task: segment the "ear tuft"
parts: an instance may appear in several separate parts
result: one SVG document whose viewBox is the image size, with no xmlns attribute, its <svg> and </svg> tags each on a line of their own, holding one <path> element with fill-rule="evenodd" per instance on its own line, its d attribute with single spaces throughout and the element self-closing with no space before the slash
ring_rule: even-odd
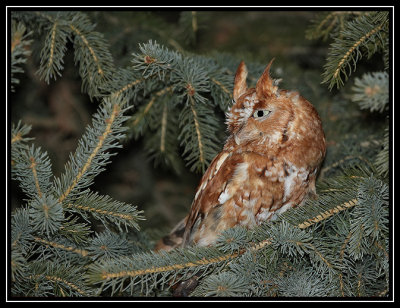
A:
<svg viewBox="0 0 400 308">
<path fill-rule="evenodd" d="M 241 61 L 235 75 L 233 93 L 233 97 L 235 101 L 243 94 L 246 92 L 247 88 L 247 83 L 246 81 L 248 73 L 247 68 L 244 62 L 245 61 Z"/>
<path fill-rule="evenodd" d="M 273 58 L 269 63 L 264 71 L 262 75 L 257 82 L 256 87 L 256 92 L 258 97 L 267 97 L 271 96 L 277 92 L 278 88 L 275 84 L 273 79 L 271 78 L 269 73 L 271 65 L 275 58 Z"/>
</svg>

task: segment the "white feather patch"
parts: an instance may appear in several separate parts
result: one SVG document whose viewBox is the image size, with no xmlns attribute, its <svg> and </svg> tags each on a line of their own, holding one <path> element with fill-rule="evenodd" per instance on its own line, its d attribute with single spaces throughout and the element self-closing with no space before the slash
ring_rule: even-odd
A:
<svg viewBox="0 0 400 308">
<path fill-rule="evenodd" d="M 284 184 L 284 192 L 283 201 L 284 203 L 291 194 L 294 187 L 296 183 L 296 181 L 304 182 L 306 179 L 309 173 L 304 167 L 300 168 L 301 169 L 297 168 L 294 164 L 288 163 L 289 167 L 287 171 L 288 173 L 289 174 L 285 177 Z"/>
<path fill-rule="evenodd" d="M 224 191 L 220 194 L 220 195 L 218 199 L 219 204 L 223 204 L 232 197 L 231 196 L 226 190 Z"/>
<path fill-rule="evenodd" d="M 224 153 L 219 159 L 216 164 L 215 170 L 213 174 L 213 176 L 216 175 L 216 174 L 219 170 L 221 166 L 224 162 L 229 155 L 230 157 L 230 153 Z M 210 177 L 211 179 L 211 175 L 210 173 Z"/>
<path fill-rule="evenodd" d="M 194 198 L 196 201 L 201 191 L 203 191 L 207 186 L 207 185 L 211 179 L 215 176 L 224 162 L 229 155 L 230 157 L 230 153 L 223 153 L 217 162 L 216 165 L 215 169 L 213 173 L 210 172 L 210 174 L 208 178 L 204 181 L 197 191 Z"/>
<path fill-rule="evenodd" d="M 223 204 L 231 198 L 232 198 L 232 192 L 230 191 L 231 185 L 237 185 L 242 183 L 248 180 L 248 166 L 249 166 L 247 162 L 243 162 L 243 163 L 238 164 L 234 172 L 232 181 L 230 186 L 229 184 L 225 189 L 219 196 L 218 200 L 219 204 Z"/>
</svg>

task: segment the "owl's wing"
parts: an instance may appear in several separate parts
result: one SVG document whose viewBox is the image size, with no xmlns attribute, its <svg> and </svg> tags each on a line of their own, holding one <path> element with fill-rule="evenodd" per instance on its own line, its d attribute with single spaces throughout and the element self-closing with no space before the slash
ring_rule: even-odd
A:
<svg viewBox="0 0 400 308">
<path fill-rule="evenodd" d="M 233 177 L 237 165 L 243 162 L 243 155 L 224 151 L 223 151 L 214 158 L 209 167 L 203 176 L 197 189 L 195 197 L 193 201 L 191 209 L 187 219 L 186 225 L 183 237 L 183 246 L 187 245 L 190 241 L 191 234 L 195 232 L 202 220 L 210 213 L 211 213 L 213 208 L 218 207 L 221 203 L 219 197 Z"/>
</svg>

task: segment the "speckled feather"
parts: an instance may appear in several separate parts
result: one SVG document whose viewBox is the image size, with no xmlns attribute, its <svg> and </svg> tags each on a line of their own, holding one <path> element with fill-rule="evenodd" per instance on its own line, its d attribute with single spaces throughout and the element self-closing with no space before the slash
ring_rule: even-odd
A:
<svg viewBox="0 0 400 308">
<path fill-rule="evenodd" d="M 307 195 L 315 193 L 315 182 L 318 169 L 324 158 L 326 150 L 325 139 L 321 121 L 315 108 L 304 98 L 297 93 L 278 89 L 276 83 L 269 75 L 272 60 L 258 81 L 256 87 L 248 89 L 246 84 L 247 72 L 246 65 L 242 61 L 236 73 L 233 94 L 234 102 L 226 116 L 226 122 L 230 134 L 221 152 L 216 156 L 203 176 L 198 187 L 189 213 L 168 236 L 158 243 L 157 248 L 168 250 L 177 246 L 196 245 L 205 246 L 214 244 L 221 231 L 239 225 L 251 228 L 265 221 L 275 219 L 277 214 L 284 212 L 289 208 L 303 204 Z"/>
</svg>

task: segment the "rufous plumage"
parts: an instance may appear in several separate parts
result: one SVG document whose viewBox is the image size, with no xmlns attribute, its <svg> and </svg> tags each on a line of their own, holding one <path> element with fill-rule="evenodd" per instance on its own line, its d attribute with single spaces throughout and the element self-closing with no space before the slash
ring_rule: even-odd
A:
<svg viewBox="0 0 400 308">
<path fill-rule="evenodd" d="M 213 245 L 221 232 L 237 225 L 251 228 L 265 221 L 273 220 L 281 213 L 292 207 L 301 206 L 309 195 L 316 195 L 315 184 L 317 174 L 326 152 L 326 142 L 320 118 L 314 106 L 297 92 L 279 89 L 276 81 L 270 77 L 271 60 L 254 88 L 248 88 L 246 80 L 248 74 L 246 66 L 242 60 L 237 70 L 234 80 L 233 103 L 226 115 L 226 122 L 229 135 L 222 150 L 213 160 L 199 183 L 189 214 L 175 227 L 171 234 L 160 241 L 155 248 L 168 250 L 178 246 L 196 245 L 203 246 Z"/>
</svg>

